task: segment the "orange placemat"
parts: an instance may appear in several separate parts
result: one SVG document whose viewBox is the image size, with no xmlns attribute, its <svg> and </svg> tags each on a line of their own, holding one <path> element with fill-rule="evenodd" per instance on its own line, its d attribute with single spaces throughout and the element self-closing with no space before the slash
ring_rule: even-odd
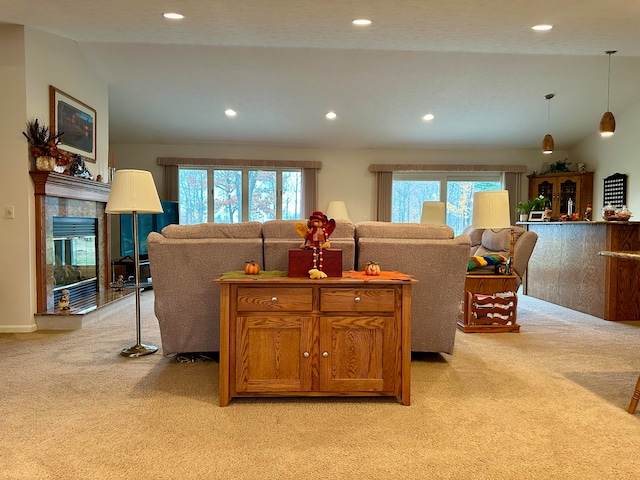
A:
<svg viewBox="0 0 640 480">
<path fill-rule="evenodd" d="M 383 279 L 402 280 L 407 281 L 413 279 L 410 275 L 399 272 L 389 271 L 381 271 L 380 275 L 374 276 L 365 275 L 365 273 L 361 271 L 350 270 L 350 271 L 343 272 L 343 277 L 355 278 L 366 281 L 374 280 L 379 279 Z"/>
</svg>

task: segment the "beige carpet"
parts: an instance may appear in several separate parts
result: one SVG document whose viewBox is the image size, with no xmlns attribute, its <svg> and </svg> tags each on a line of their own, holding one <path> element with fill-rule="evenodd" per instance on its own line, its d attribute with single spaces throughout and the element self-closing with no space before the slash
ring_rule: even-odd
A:
<svg viewBox="0 0 640 480">
<path fill-rule="evenodd" d="M 405 408 L 390 398 L 234 399 L 227 408 L 218 407 L 218 362 L 181 363 L 158 354 L 135 359 L 122 358 L 117 352 L 135 342 L 135 309 L 90 322 L 81 330 L 70 332 L 37 332 L 30 334 L 0 334 L 0 479 L 9 479 L 367 479 L 640 479 L 640 412 L 630 416 L 626 411 L 640 368 L 639 323 L 610 323 L 521 295 L 519 310 L 520 334 L 458 334 L 454 355 L 416 355 L 412 364 L 412 405 Z M 153 292 L 143 292 L 143 341 L 159 343 L 159 331 L 152 312 Z"/>
</svg>

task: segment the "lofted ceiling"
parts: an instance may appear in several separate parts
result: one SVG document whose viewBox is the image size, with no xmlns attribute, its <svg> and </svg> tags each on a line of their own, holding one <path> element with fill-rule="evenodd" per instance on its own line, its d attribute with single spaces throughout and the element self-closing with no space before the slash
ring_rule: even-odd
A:
<svg viewBox="0 0 640 480">
<path fill-rule="evenodd" d="M 345 0 L 341 1 L 279 0 L 111 0 L 105 3 L 82 0 L 0 0 L 0 23 L 24 25 L 77 41 L 83 53 L 109 85 L 110 133 L 111 143 L 202 143 L 223 142 L 333 148 L 539 148 L 548 123 L 548 92 L 556 95 L 550 104 L 550 129 L 558 149 L 567 149 L 595 131 L 607 105 L 607 50 L 619 51 L 611 59 L 610 106 L 617 117 L 640 98 L 640 2 L 625 0 L 596 1 L 592 0 L 534 1 L 508 0 Z M 186 18 L 170 22 L 160 15 L 166 11 L 180 11 Z M 556 27 L 549 32 L 533 32 L 531 25 L 549 23 Z M 368 17 L 373 23 L 368 27 L 355 27 L 351 20 Z M 228 107 L 237 110 L 237 118 L 227 118 L 223 113 Z M 437 115 L 430 123 L 420 119 L 426 112 Z M 323 116 L 331 109 L 338 115 L 332 122 Z M 618 131 L 625 128 L 619 120 Z"/>
</svg>

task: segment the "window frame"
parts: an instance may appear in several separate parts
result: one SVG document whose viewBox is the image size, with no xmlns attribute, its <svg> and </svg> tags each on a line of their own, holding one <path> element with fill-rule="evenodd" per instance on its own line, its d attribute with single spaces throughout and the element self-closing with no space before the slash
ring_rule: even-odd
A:
<svg viewBox="0 0 640 480">
<path fill-rule="evenodd" d="M 302 207 L 304 200 L 304 168 L 292 167 L 269 166 L 265 165 L 253 166 L 211 165 L 178 165 L 178 179 L 180 176 L 180 170 L 203 170 L 207 172 L 207 223 L 215 223 L 215 216 L 214 205 L 215 171 L 241 171 L 241 178 L 242 192 L 240 201 L 241 209 L 241 214 L 238 219 L 238 223 L 249 221 L 249 172 L 258 171 L 274 171 L 276 174 L 276 212 L 275 219 L 282 219 L 282 189 L 283 181 L 282 177 L 284 172 L 297 172 L 300 176 L 300 199 L 301 211 L 300 215 L 302 219 Z M 180 195 L 180 184 L 178 181 L 178 198 Z"/>
</svg>

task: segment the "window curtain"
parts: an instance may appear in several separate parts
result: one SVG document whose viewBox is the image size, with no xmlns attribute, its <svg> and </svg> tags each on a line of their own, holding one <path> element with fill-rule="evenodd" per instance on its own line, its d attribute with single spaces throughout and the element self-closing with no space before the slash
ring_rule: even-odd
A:
<svg viewBox="0 0 640 480">
<path fill-rule="evenodd" d="M 164 165 L 164 199 L 171 201 L 178 201 L 179 181 L 179 174 L 177 165 Z"/>
<path fill-rule="evenodd" d="M 523 192 L 522 183 L 522 172 L 504 172 L 504 180 L 505 188 L 509 193 L 509 197 L 510 217 L 513 223 L 519 220 L 516 213 L 515 206 L 522 197 Z"/>
<path fill-rule="evenodd" d="M 303 203 L 302 211 L 304 215 L 304 218 L 308 218 L 313 211 L 317 210 L 317 178 L 318 169 L 314 168 L 303 168 L 302 173 Z"/>
<path fill-rule="evenodd" d="M 392 188 L 393 172 L 387 171 L 380 171 L 375 173 L 376 177 L 376 220 L 380 221 L 391 222 L 392 204 Z"/>
</svg>

